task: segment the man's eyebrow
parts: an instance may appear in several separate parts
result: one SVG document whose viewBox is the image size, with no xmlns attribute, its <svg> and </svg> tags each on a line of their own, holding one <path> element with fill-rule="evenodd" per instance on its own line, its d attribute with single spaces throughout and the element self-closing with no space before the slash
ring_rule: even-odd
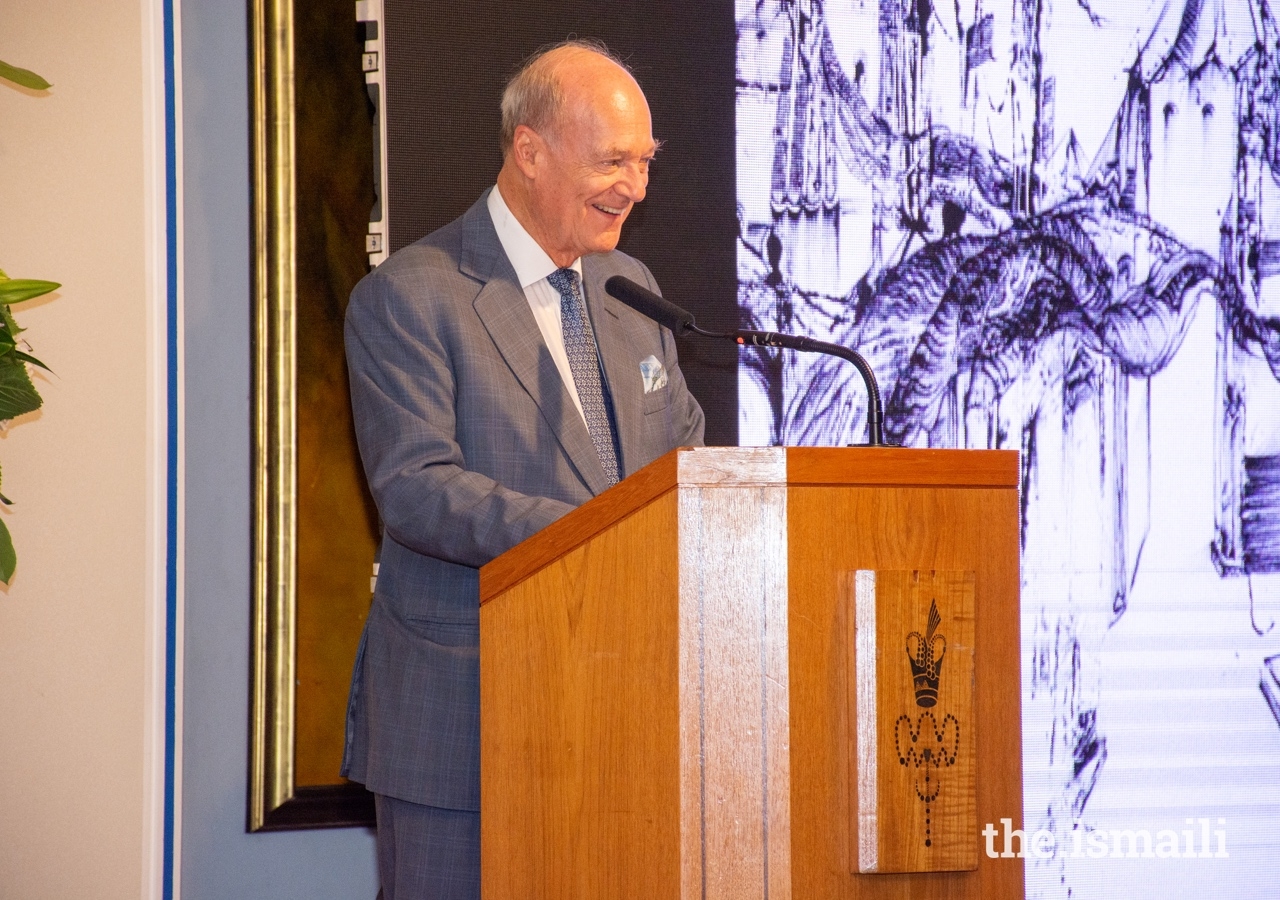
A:
<svg viewBox="0 0 1280 900">
<path fill-rule="evenodd" d="M 607 147 L 601 154 L 601 158 L 606 159 L 610 159 L 630 156 L 629 152 L 619 147 Z M 646 156 L 651 157 L 655 156 L 661 150 L 665 143 L 664 141 L 655 140 L 653 148 Z"/>
</svg>

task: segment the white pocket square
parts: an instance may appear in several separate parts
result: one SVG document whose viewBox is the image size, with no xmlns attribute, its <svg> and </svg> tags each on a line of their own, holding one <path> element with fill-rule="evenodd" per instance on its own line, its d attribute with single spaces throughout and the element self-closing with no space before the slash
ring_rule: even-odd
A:
<svg viewBox="0 0 1280 900">
<path fill-rule="evenodd" d="M 653 354 L 640 362 L 640 367 L 644 388 L 644 393 L 648 394 L 666 387 L 668 382 L 667 374 L 663 365 Z"/>
</svg>

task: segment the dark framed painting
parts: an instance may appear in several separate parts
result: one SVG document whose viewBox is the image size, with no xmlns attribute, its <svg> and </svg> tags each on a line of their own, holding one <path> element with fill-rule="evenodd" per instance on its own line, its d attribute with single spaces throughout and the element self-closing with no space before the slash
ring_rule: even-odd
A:
<svg viewBox="0 0 1280 900">
<path fill-rule="evenodd" d="M 361 68 L 362 36 L 347 0 L 293 4 L 292 0 L 250 0 L 254 298 L 254 412 L 253 603 L 248 825 L 249 831 L 373 825 L 372 795 L 340 776 L 346 696 L 358 640 L 369 605 L 378 523 L 359 463 L 352 425 L 343 352 L 342 323 L 349 291 L 369 267 L 364 244 L 373 197 L 372 120 Z"/>
</svg>

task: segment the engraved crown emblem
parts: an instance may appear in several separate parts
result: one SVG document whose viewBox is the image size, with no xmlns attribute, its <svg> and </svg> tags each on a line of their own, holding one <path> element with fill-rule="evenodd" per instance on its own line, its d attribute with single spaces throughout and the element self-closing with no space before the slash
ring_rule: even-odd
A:
<svg viewBox="0 0 1280 900">
<path fill-rule="evenodd" d="M 907 636 L 906 649 L 911 668 L 917 705 L 926 709 L 937 704 L 941 665 L 946 651 L 946 641 L 944 636 L 935 632 L 941 623 L 941 616 L 937 609 L 936 600 L 932 600 L 925 635 L 913 631 Z"/>
</svg>

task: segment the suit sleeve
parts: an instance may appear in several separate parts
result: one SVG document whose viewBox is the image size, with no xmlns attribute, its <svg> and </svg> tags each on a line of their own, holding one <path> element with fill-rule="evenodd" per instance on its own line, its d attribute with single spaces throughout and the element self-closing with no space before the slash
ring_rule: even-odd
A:
<svg viewBox="0 0 1280 900">
<path fill-rule="evenodd" d="M 432 302 L 431 287 L 381 275 L 376 270 L 356 287 L 346 316 L 346 346 L 355 426 L 366 477 L 388 534 L 397 542 L 421 554 L 473 567 L 481 566 L 573 509 L 559 500 L 519 493 L 478 472 L 467 470 L 456 436 L 455 381 L 439 323 L 434 319 L 447 304 Z"/>
<path fill-rule="evenodd" d="M 705 417 L 700 405 L 689 390 L 679 365 L 674 334 L 664 326 L 660 326 L 664 354 L 663 365 L 667 372 L 672 399 L 672 421 L 674 432 L 674 447 L 690 446 L 699 447 L 704 446 Z M 660 289 L 648 267 L 640 263 L 649 289 L 661 295 Z"/>
</svg>

